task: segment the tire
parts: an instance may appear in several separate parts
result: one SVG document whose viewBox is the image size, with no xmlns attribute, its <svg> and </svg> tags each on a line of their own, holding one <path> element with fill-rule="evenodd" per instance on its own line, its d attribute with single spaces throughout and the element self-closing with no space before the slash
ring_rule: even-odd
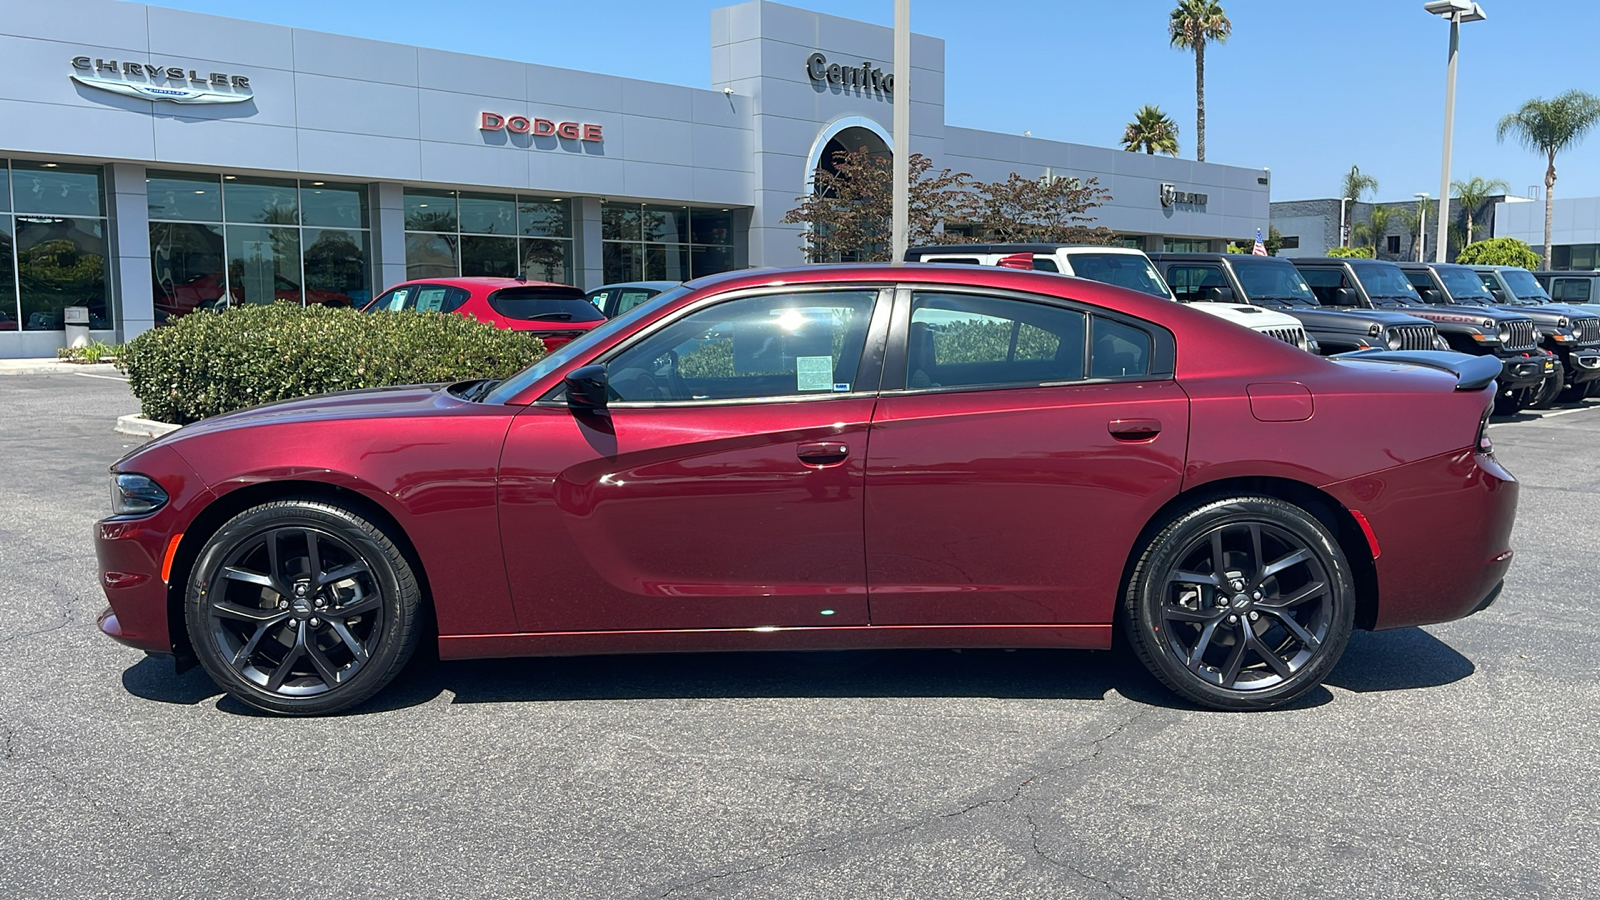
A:
<svg viewBox="0 0 1600 900">
<path fill-rule="evenodd" d="M 198 556 L 186 590 L 185 619 L 196 657 L 217 685 L 251 707 L 284 715 L 323 715 L 345 710 L 371 697 L 402 669 L 415 650 L 421 628 L 421 591 L 409 562 L 383 530 L 353 511 L 320 500 L 292 499 L 266 503 L 237 514 L 210 537 Z"/>
<path fill-rule="evenodd" d="M 1557 359 L 1554 364 L 1554 370 L 1543 380 L 1535 391 L 1533 401 L 1528 404 L 1529 408 L 1538 409 L 1547 409 L 1554 405 L 1563 389 L 1565 377 L 1565 369 L 1563 363 Z"/>
<path fill-rule="evenodd" d="M 1143 551 L 1128 584 L 1123 606 L 1125 632 L 1139 659 L 1167 687 L 1197 704 L 1221 710 L 1263 710 L 1287 704 L 1321 683 L 1341 657 L 1353 627 L 1356 595 L 1348 561 L 1327 526 L 1305 510 L 1269 496 L 1244 496 L 1213 501 L 1176 515 Z"/>
<path fill-rule="evenodd" d="M 1513 415 L 1522 409 L 1527 403 L 1529 399 L 1529 391 L 1525 389 L 1501 391 L 1494 401 L 1494 414 L 1500 416 L 1508 416 Z"/>
<path fill-rule="evenodd" d="M 1574 405 L 1579 403 L 1590 394 L 1592 383 L 1583 383 L 1566 387 L 1559 393 L 1557 402 L 1563 405 Z"/>
</svg>

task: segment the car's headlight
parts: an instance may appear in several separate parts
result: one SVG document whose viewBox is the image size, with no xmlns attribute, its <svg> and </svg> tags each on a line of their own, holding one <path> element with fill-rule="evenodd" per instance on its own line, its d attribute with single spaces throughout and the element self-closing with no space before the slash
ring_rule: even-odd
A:
<svg viewBox="0 0 1600 900">
<path fill-rule="evenodd" d="M 1385 335 L 1385 342 L 1389 349 L 1394 350 L 1399 350 L 1403 345 L 1403 339 L 1401 334 L 1396 330 L 1388 330 Z"/>
<path fill-rule="evenodd" d="M 1499 329 L 1497 338 L 1500 342 L 1505 343 L 1509 342 L 1511 335 L 1511 331 L 1508 324 L 1503 324 Z M 1487 328 L 1493 323 L 1486 323 Z"/>
<path fill-rule="evenodd" d="M 153 479 L 141 474 L 114 474 L 111 483 L 111 504 L 113 515 L 144 515 L 157 511 L 168 502 L 169 496 Z"/>
</svg>

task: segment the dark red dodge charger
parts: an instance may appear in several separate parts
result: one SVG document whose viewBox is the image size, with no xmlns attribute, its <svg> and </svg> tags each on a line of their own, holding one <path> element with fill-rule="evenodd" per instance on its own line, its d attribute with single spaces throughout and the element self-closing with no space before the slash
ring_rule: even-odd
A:
<svg viewBox="0 0 1600 900">
<path fill-rule="evenodd" d="M 1318 684 L 1338 661 L 1352 628 L 1382 629 L 1459 619 L 1492 603 L 1507 569 L 1518 484 L 1493 458 L 1484 432 L 1498 361 L 1429 351 L 1321 358 L 1180 304 L 1098 283 L 993 267 L 868 265 L 740 272 L 705 278 L 663 293 L 506 380 L 345 392 L 268 405 L 195 423 L 136 450 L 112 466 L 114 515 L 95 526 L 109 636 L 142 650 L 199 662 L 220 686 L 251 705 L 285 714 L 332 713 L 368 698 L 400 671 L 420 639 L 437 639 L 441 657 L 869 647 L 1109 647 L 1117 628 L 1160 680 L 1195 702 L 1228 710 L 1276 707 Z"/>
</svg>

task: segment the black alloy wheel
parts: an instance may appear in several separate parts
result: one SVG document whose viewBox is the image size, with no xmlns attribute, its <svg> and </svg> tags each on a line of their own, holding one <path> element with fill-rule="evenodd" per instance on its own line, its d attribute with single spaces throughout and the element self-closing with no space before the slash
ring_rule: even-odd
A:
<svg viewBox="0 0 1600 900">
<path fill-rule="evenodd" d="M 1179 515 L 1149 544 L 1135 569 L 1124 603 L 1129 640 L 1145 665 L 1168 687 L 1201 705 L 1228 710 L 1266 709 L 1286 704 L 1322 682 L 1342 654 L 1353 626 L 1355 598 L 1348 562 L 1326 525 L 1304 510 L 1275 498 L 1251 496 L 1214 501 Z"/>
<path fill-rule="evenodd" d="M 256 506 L 235 516 L 213 535 L 202 550 L 190 578 L 185 611 L 190 640 L 202 665 L 218 685 L 244 702 L 266 711 L 300 715 L 325 714 L 348 708 L 370 697 L 396 675 L 413 652 L 418 638 L 420 590 L 408 561 L 384 532 L 359 515 L 337 506 L 310 500 L 284 500 Z"/>
</svg>

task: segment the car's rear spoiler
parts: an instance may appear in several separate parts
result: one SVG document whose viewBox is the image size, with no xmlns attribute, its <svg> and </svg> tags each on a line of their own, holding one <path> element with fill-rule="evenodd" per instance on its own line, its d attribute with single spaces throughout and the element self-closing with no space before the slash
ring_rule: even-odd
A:
<svg viewBox="0 0 1600 900">
<path fill-rule="evenodd" d="M 1426 367 L 1451 373 L 1457 377 L 1456 391 L 1470 391 L 1483 389 L 1493 382 L 1502 372 L 1502 363 L 1499 358 L 1491 356 L 1475 356 L 1448 351 L 1421 351 L 1367 350 L 1335 355 L 1334 359 L 1406 364 Z"/>
</svg>

